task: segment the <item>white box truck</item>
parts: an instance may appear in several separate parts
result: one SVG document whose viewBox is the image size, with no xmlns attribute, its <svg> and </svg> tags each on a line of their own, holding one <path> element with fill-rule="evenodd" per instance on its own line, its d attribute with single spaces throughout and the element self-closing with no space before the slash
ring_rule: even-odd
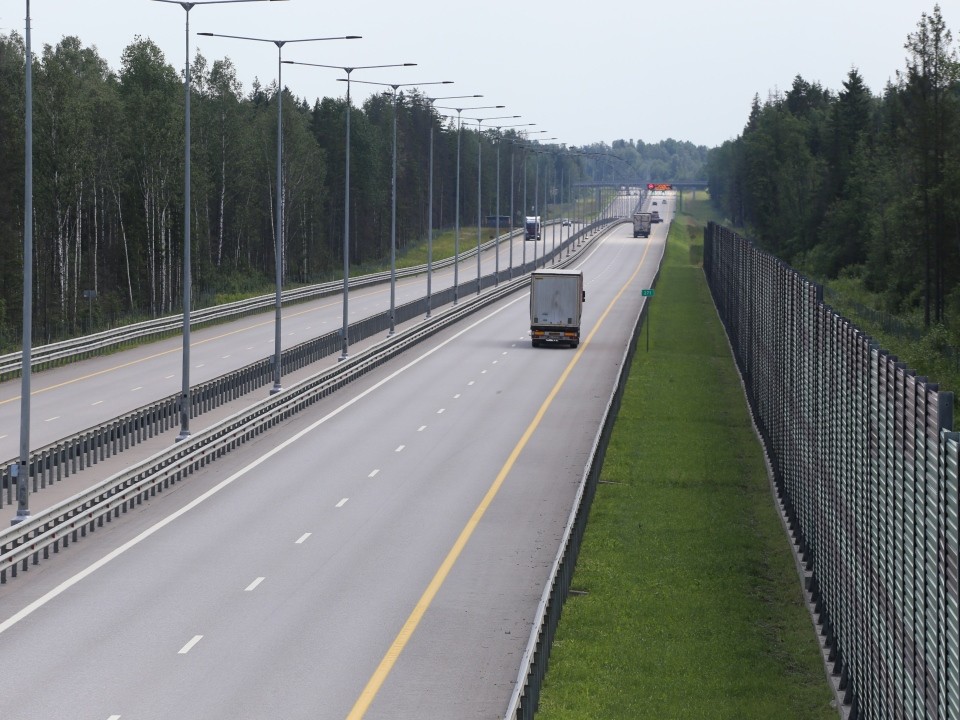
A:
<svg viewBox="0 0 960 720">
<path fill-rule="evenodd" d="M 525 216 L 525 240 L 539 240 L 541 237 L 541 222 L 539 216 Z"/>
<path fill-rule="evenodd" d="M 649 237 L 651 229 L 652 217 L 651 213 L 647 212 L 633 213 L 633 237 Z"/>
<path fill-rule="evenodd" d="M 542 270 L 531 273 L 530 306 L 530 331 L 533 348 L 549 343 L 566 344 L 574 348 L 578 346 L 580 339 L 581 311 L 585 297 L 582 272 L 570 270 Z"/>
</svg>

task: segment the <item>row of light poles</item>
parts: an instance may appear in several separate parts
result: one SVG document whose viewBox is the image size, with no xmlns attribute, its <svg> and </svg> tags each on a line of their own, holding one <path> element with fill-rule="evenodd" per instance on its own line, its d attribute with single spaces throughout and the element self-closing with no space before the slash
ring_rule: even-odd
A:
<svg viewBox="0 0 960 720">
<path fill-rule="evenodd" d="M 349 231 L 350 173 L 350 93 L 352 73 L 357 70 L 409 67 L 416 63 L 403 63 L 357 66 L 341 66 L 283 60 L 282 54 L 285 44 L 360 39 L 358 35 L 282 39 L 200 32 L 200 36 L 275 44 L 278 51 L 277 91 L 277 136 L 274 221 L 275 281 L 274 365 L 272 394 L 282 391 L 281 338 L 283 262 L 284 250 L 283 141 L 282 65 L 291 64 L 340 70 L 347 75 L 339 81 L 347 83 L 343 255 L 343 316 L 341 361 L 347 359 L 349 351 Z M 32 323 L 32 63 L 30 16 L 30 0 L 26 0 L 25 147 L 23 358 L 22 365 L 20 455 L 16 468 L 18 506 L 14 524 L 29 518 L 28 489 Z M 184 119 L 184 174 L 183 336 L 179 442 L 190 436 L 190 327 L 192 300 L 191 255 L 191 106 L 190 13 L 196 6 L 262 2 L 283 2 L 287 0 L 150 0 L 181 6 L 185 12 Z M 481 181 L 482 123 L 496 120 L 517 119 L 519 115 L 462 118 L 461 112 L 502 109 L 503 105 L 444 107 L 433 105 L 437 100 L 474 99 L 484 97 L 478 94 L 426 98 L 432 113 L 434 109 L 455 110 L 457 123 L 457 162 L 453 304 L 457 305 L 460 232 L 460 162 L 462 119 L 477 121 L 478 142 L 477 294 L 480 294 L 482 228 Z M 391 257 L 390 334 L 395 332 L 397 157 L 397 114 L 398 92 L 401 87 L 453 83 L 448 80 L 419 83 L 391 83 L 357 80 L 362 83 L 387 87 L 392 90 L 393 122 L 393 148 L 391 194 Z M 433 126 L 430 122 L 427 299 L 427 317 L 430 317 L 433 229 Z M 536 123 L 497 126 L 496 277 L 499 282 L 500 132 L 504 127 L 532 126 Z M 513 227 L 513 155 L 511 151 L 511 234 Z M 524 179 L 524 207 L 526 203 L 526 173 Z M 511 241 L 510 262 L 512 278 L 513 260 Z"/>
</svg>

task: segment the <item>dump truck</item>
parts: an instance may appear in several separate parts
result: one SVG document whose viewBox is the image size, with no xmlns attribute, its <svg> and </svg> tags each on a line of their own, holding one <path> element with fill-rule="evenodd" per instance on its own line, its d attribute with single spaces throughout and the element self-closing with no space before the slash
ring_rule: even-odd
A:
<svg viewBox="0 0 960 720">
<path fill-rule="evenodd" d="M 541 222 L 539 216 L 525 216 L 525 240 L 539 240 L 541 237 Z"/>
<path fill-rule="evenodd" d="M 652 215 L 648 212 L 633 213 L 633 237 L 649 237 L 651 229 Z"/>
<path fill-rule="evenodd" d="M 549 344 L 564 344 L 576 349 L 580 340 L 581 312 L 585 297 L 582 272 L 570 270 L 542 270 L 531 273 L 530 300 L 530 333 L 533 348 Z"/>
</svg>

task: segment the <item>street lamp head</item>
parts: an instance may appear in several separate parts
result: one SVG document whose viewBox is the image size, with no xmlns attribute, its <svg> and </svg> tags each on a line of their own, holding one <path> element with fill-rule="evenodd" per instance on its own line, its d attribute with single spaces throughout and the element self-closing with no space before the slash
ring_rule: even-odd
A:
<svg viewBox="0 0 960 720">
<path fill-rule="evenodd" d="M 363 36 L 355 35 L 323 37 L 288 39 L 275 39 L 246 36 L 240 36 L 207 32 L 198 32 L 197 35 L 201 36 L 227 38 L 273 43 L 279 46 L 289 43 L 334 40 L 346 40 L 361 39 Z"/>
<path fill-rule="evenodd" d="M 355 70 L 367 69 L 388 68 L 416 66 L 416 63 L 383 64 L 362 66 L 347 66 L 324 64 L 290 60 L 282 60 L 283 64 L 299 65 L 306 66 L 336 69 L 342 70 L 349 73 Z"/>
</svg>

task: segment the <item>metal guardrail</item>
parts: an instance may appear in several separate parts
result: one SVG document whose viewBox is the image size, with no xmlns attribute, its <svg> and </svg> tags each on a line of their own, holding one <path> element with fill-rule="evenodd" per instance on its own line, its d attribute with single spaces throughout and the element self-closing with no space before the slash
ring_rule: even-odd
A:
<svg viewBox="0 0 960 720">
<path fill-rule="evenodd" d="M 620 370 L 603 415 L 601 424 L 593 443 L 589 463 L 580 482 L 573 506 L 565 527 L 559 550 L 539 602 L 530 636 L 521 661 L 520 670 L 504 716 L 506 720 L 532 720 L 537 709 L 554 637 L 559 624 L 562 607 L 568 597 L 572 579 L 606 452 L 625 389 L 638 339 L 650 305 L 645 302 L 636 321 L 620 365 Z M 660 274 L 659 267 L 651 285 L 655 287 Z"/>
<path fill-rule="evenodd" d="M 735 355 L 753 413 L 773 468 L 776 491 L 797 545 L 834 675 L 852 717 L 960 719 L 960 522 L 958 518 L 960 433 L 953 432 L 953 394 L 918 376 L 823 302 L 821 287 L 732 231 L 711 223 L 704 233 L 704 271 Z"/>
<path fill-rule="evenodd" d="M 530 281 L 526 273 L 534 269 L 532 262 L 524 266 L 522 276 L 513 280 L 503 277 L 508 271 L 490 275 L 459 285 L 463 295 L 495 285 L 490 292 L 474 296 L 367 350 L 361 352 L 335 367 L 316 374 L 273 396 L 264 399 L 212 426 L 60 503 L 0 532 L 0 583 L 6 582 L 8 573 L 15 578 L 18 568 L 25 570 L 68 544 L 187 476 L 196 470 L 399 354 L 408 348 L 469 314 L 518 290 Z M 590 231 L 608 223 L 599 222 L 580 231 L 539 260 L 546 262 L 563 253 L 569 244 L 578 243 Z M 104 452 L 118 441 L 109 423 L 102 443 L 85 443 L 83 454 Z M 381 332 L 389 327 L 388 312 L 364 320 L 366 330 Z M 398 317 L 408 312 L 410 319 L 426 311 L 426 297 L 398 308 Z M 149 432 L 146 421 L 136 421 L 129 430 L 138 434 Z M 163 413 L 156 413 L 155 422 L 164 423 Z M 451 294 L 447 301 L 452 300 L 453 287 L 442 292 Z"/>
<path fill-rule="evenodd" d="M 118 417 L 83 430 L 32 451 L 28 463 L 31 492 L 35 492 L 165 431 L 179 421 L 180 397 L 179 392 L 152 402 Z M 273 355 L 192 387 L 190 395 L 190 417 L 194 418 L 261 387 L 273 380 Z M 281 353 L 282 375 L 297 371 L 338 351 L 342 346 L 340 329 L 304 342 Z M 356 322 L 349 326 L 349 344 L 354 344 L 390 328 L 389 315 L 385 312 Z M 13 501 L 12 467 L 18 463 L 18 459 L 12 459 L 0 465 L 0 509 L 4 504 L 4 488 L 7 505 Z M 422 298 L 396 308 L 396 321 L 402 323 L 427 312 L 427 298 Z M 482 288 L 504 281 L 517 272 L 526 273 L 534 268 L 532 263 L 501 271 L 498 279 L 493 273 L 482 278 Z M 562 252 L 569 242 L 577 242 L 603 223 L 595 223 L 576 232 L 556 250 L 548 254 L 547 259 L 552 260 L 554 252 Z M 432 294 L 430 306 L 441 306 L 453 301 L 453 287 Z M 475 279 L 459 285 L 459 294 L 466 295 L 477 292 Z"/>
<path fill-rule="evenodd" d="M 183 332 L 183 313 L 119 327 L 55 343 L 35 347 L 31 349 L 31 368 L 37 370 L 45 367 L 74 361 L 95 355 L 107 349 L 138 341 Z M 273 308 L 276 300 L 275 294 L 270 294 L 191 311 L 191 328 L 211 323 L 234 319 Z M 281 300 L 284 305 L 308 301 L 342 292 L 342 280 L 285 290 L 281 294 Z M 22 351 L 0 355 L 0 381 L 21 375 Z M 389 281 L 390 271 L 363 275 L 349 280 L 349 287 L 355 289 Z M 504 234 L 481 245 L 481 252 L 492 248 L 494 244 L 521 234 L 524 230 L 518 229 Z M 427 265 L 396 270 L 397 277 L 407 277 L 426 273 Z M 453 265 L 453 257 L 433 262 L 434 269 L 441 269 Z M 460 262 L 476 256 L 478 248 L 474 247 L 459 254 Z"/>
</svg>

